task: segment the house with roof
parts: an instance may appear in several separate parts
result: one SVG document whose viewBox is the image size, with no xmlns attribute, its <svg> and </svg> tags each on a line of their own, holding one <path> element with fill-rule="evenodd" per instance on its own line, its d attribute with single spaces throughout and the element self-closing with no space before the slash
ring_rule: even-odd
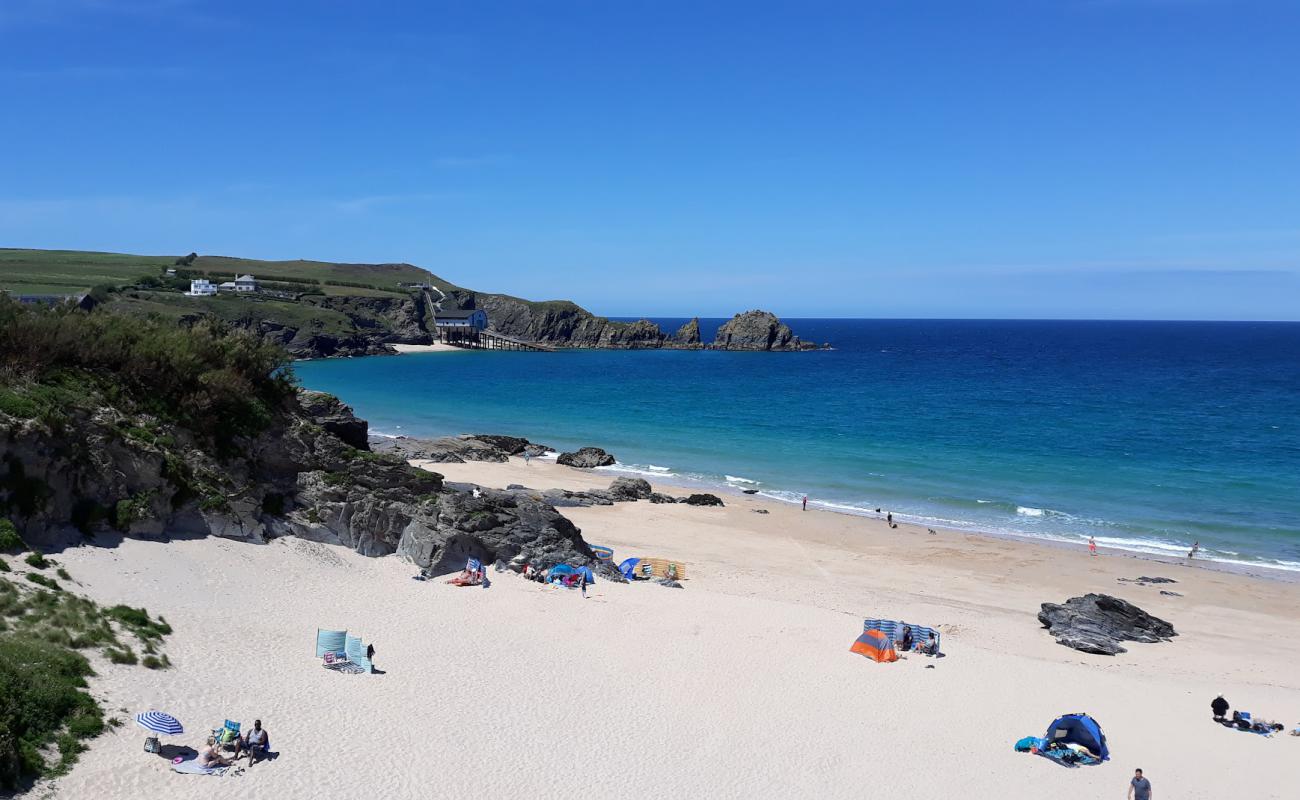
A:
<svg viewBox="0 0 1300 800">
<path fill-rule="evenodd" d="M 487 328 L 488 320 L 485 312 L 481 309 L 451 309 L 435 311 L 435 324 L 438 331 L 453 330 L 465 332 L 470 331 L 481 331 Z"/>
<path fill-rule="evenodd" d="M 218 287 L 214 285 L 207 279 L 192 279 L 190 289 L 186 294 L 189 296 L 202 297 L 217 295 Z"/>
<path fill-rule="evenodd" d="M 251 275 L 243 275 L 238 277 L 233 281 L 224 282 L 219 285 L 220 291 L 227 291 L 239 293 L 253 293 L 259 290 L 255 278 Z"/>
</svg>

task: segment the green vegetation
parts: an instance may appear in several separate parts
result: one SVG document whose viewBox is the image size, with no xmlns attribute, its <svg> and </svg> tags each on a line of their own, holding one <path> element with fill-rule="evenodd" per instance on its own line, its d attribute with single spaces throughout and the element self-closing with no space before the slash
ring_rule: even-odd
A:
<svg viewBox="0 0 1300 800">
<path fill-rule="evenodd" d="M 295 391 L 285 352 L 250 335 L 232 333 L 217 323 L 201 322 L 189 327 L 178 327 L 158 319 L 139 319 L 67 309 L 20 305 L 0 297 L 0 327 L 6 334 L 0 341 L 0 380 L 9 393 L 31 405 L 20 416 L 39 419 L 54 427 L 72 410 L 110 406 L 128 414 L 147 414 L 162 420 L 181 424 L 220 445 L 229 440 L 232 430 L 246 435 L 264 429 Z"/>
<path fill-rule="evenodd" d="M 0 517 L 0 552 L 12 553 L 23 551 L 27 547 L 19 535 L 13 523 L 8 519 Z"/>
<path fill-rule="evenodd" d="M 25 562 L 30 566 L 36 569 L 44 569 L 50 566 L 50 562 L 44 558 L 43 554 L 38 551 L 34 551 L 25 556 Z"/>
<path fill-rule="evenodd" d="M 26 578 L 31 582 L 40 585 L 55 591 L 62 590 L 57 581 L 39 573 L 27 573 Z"/>
<path fill-rule="evenodd" d="M 59 567 L 56 571 L 57 577 L 62 580 L 71 582 L 72 580 L 71 576 L 64 567 Z"/>
<path fill-rule="evenodd" d="M 158 256 L 145 256 L 92 252 L 46 250 L 0 249 L 0 289 L 7 289 L 16 294 L 78 294 L 98 285 L 125 285 L 144 274 L 158 274 L 173 261 L 172 257 Z"/>
<path fill-rule="evenodd" d="M 85 679 L 94 673 L 82 650 L 100 648 L 111 663 L 125 665 L 141 663 L 149 669 L 168 668 L 170 661 L 156 649 L 171 629 L 162 618 L 152 619 L 146 610 L 120 606 L 104 610 L 91 600 L 67 593 L 24 588 L 0 577 L 0 789 L 11 790 L 25 785 L 35 778 L 58 775 L 65 771 L 85 749 L 84 740 L 98 736 L 105 728 L 102 710 L 87 692 Z M 119 637 L 119 630 L 133 633 L 151 654 L 141 659 Z M 51 747 L 57 748 L 58 760 L 52 761 L 45 755 Z M 121 726 L 121 719 L 108 720 L 109 726 Z"/>
</svg>

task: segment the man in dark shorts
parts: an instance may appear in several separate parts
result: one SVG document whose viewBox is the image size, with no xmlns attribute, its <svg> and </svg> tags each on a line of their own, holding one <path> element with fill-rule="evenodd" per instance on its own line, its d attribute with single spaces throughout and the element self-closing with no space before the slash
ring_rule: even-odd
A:
<svg viewBox="0 0 1300 800">
<path fill-rule="evenodd" d="M 1152 800 L 1153 795 L 1150 782 L 1144 777 L 1142 769 L 1135 769 L 1135 775 L 1131 781 L 1128 796 L 1130 800 Z"/>
<path fill-rule="evenodd" d="M 253 728 L 247 731 L 246 735 L 240 739 L 236 749 L 235 759 L 239 758 L 242 752 L 248 755 L 250 769 L 259 757 L 266 755 L 269 739 L 267 732 L 262 726 L 261 719 L 254 721 Z"/>
</svg>

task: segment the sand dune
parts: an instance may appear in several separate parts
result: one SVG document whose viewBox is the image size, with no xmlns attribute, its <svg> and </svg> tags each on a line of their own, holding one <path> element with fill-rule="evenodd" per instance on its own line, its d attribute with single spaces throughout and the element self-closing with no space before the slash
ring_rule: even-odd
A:
<svg viewBox="0 0 1300 800">
<path fill-rule="evenodd" d="M 683 590 L 599 582 L 585 601 L 576 594 L 499 575 L 489 590 L 411 581 L 415 569 L 395 558 L 368 559 L 339 548 L 286 538 L 259 547 L 212 539 L 80 548 L 58 556 L 89 596 L 162 612 L 177 629 L 166 648 L 176 667 L 163 673 L 104 665 L 93 689 L 110 708 L 168 710 L 188 727 L 177 743 L 198 745 L 206 728 L 229 718 L 264 721 L 280 757 L 235 778 L 173 776 L 162 759 L 141 752 L 144 734 L 131 725 L 98 740 L 69 775 L 54 784 L 58 798 L 374 796 L 378 797 L 863 797 L 1078 798 L 1121 797 L 1133 767 L 1144 767 L 1160 798 L 1291 798 L 1300 782 L 1300 738 L 1261 738 L 1212 725 L 1207 704 L 1220 691 L 1235 705 L 1295 725 L 1300 719 L 1300 588 L 1294 584 L 958 534 L 936 534 L 737 497 L 724 509 L 636 504 L 567 510 L 590 541 L 615 547 L 616 555 L 668 555 L 689 562 L 692 576 Z M 1039 603 L 1093 590 L 1120 594 L 1174 623 L 1182 634 L 1172 644 L 1136 645 L 1120 658 L 1091 657 L 1056 645 L 1033 619 Z M 1090 711 L 1104 726 L 1115 758 L 1101 767 L 1070 770 L 1011 750 L 1015 739 L 1041 733 L 1054 715 Z M 942 625 L 947 657 L 877 665 L 847 652 L 866 614 Z M 537 463 L 438 465 L 455 480 L 579 488 L 610 478 Z M 350 676 L 323 671 L 312 652 L 316 627 L 346 627 L 374 642 L 382 675 Z M 1178 579 L 1181 599 L 1115 581 L 1154 570 Z"/>
</svg>

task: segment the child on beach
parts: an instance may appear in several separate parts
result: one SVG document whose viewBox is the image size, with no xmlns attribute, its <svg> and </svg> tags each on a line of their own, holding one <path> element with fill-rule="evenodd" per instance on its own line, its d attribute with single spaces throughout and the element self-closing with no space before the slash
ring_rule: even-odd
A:
<svg viewBox="0 0 1300 800">
<path fill-rule="evenodd" d="M 805 494 L 802 498 L 802 510 L 805 511 L 807 510 L 808 497 Z"/>
<path fill-rule="evenodd" d="M 1094 537 L 1090 535 L 1088 542 L 1088 546 L 1090 553 L 1090 555 L 1095 556 L 1097 555 L 1097 550 L 1096 543 Z"/>
</svg>

